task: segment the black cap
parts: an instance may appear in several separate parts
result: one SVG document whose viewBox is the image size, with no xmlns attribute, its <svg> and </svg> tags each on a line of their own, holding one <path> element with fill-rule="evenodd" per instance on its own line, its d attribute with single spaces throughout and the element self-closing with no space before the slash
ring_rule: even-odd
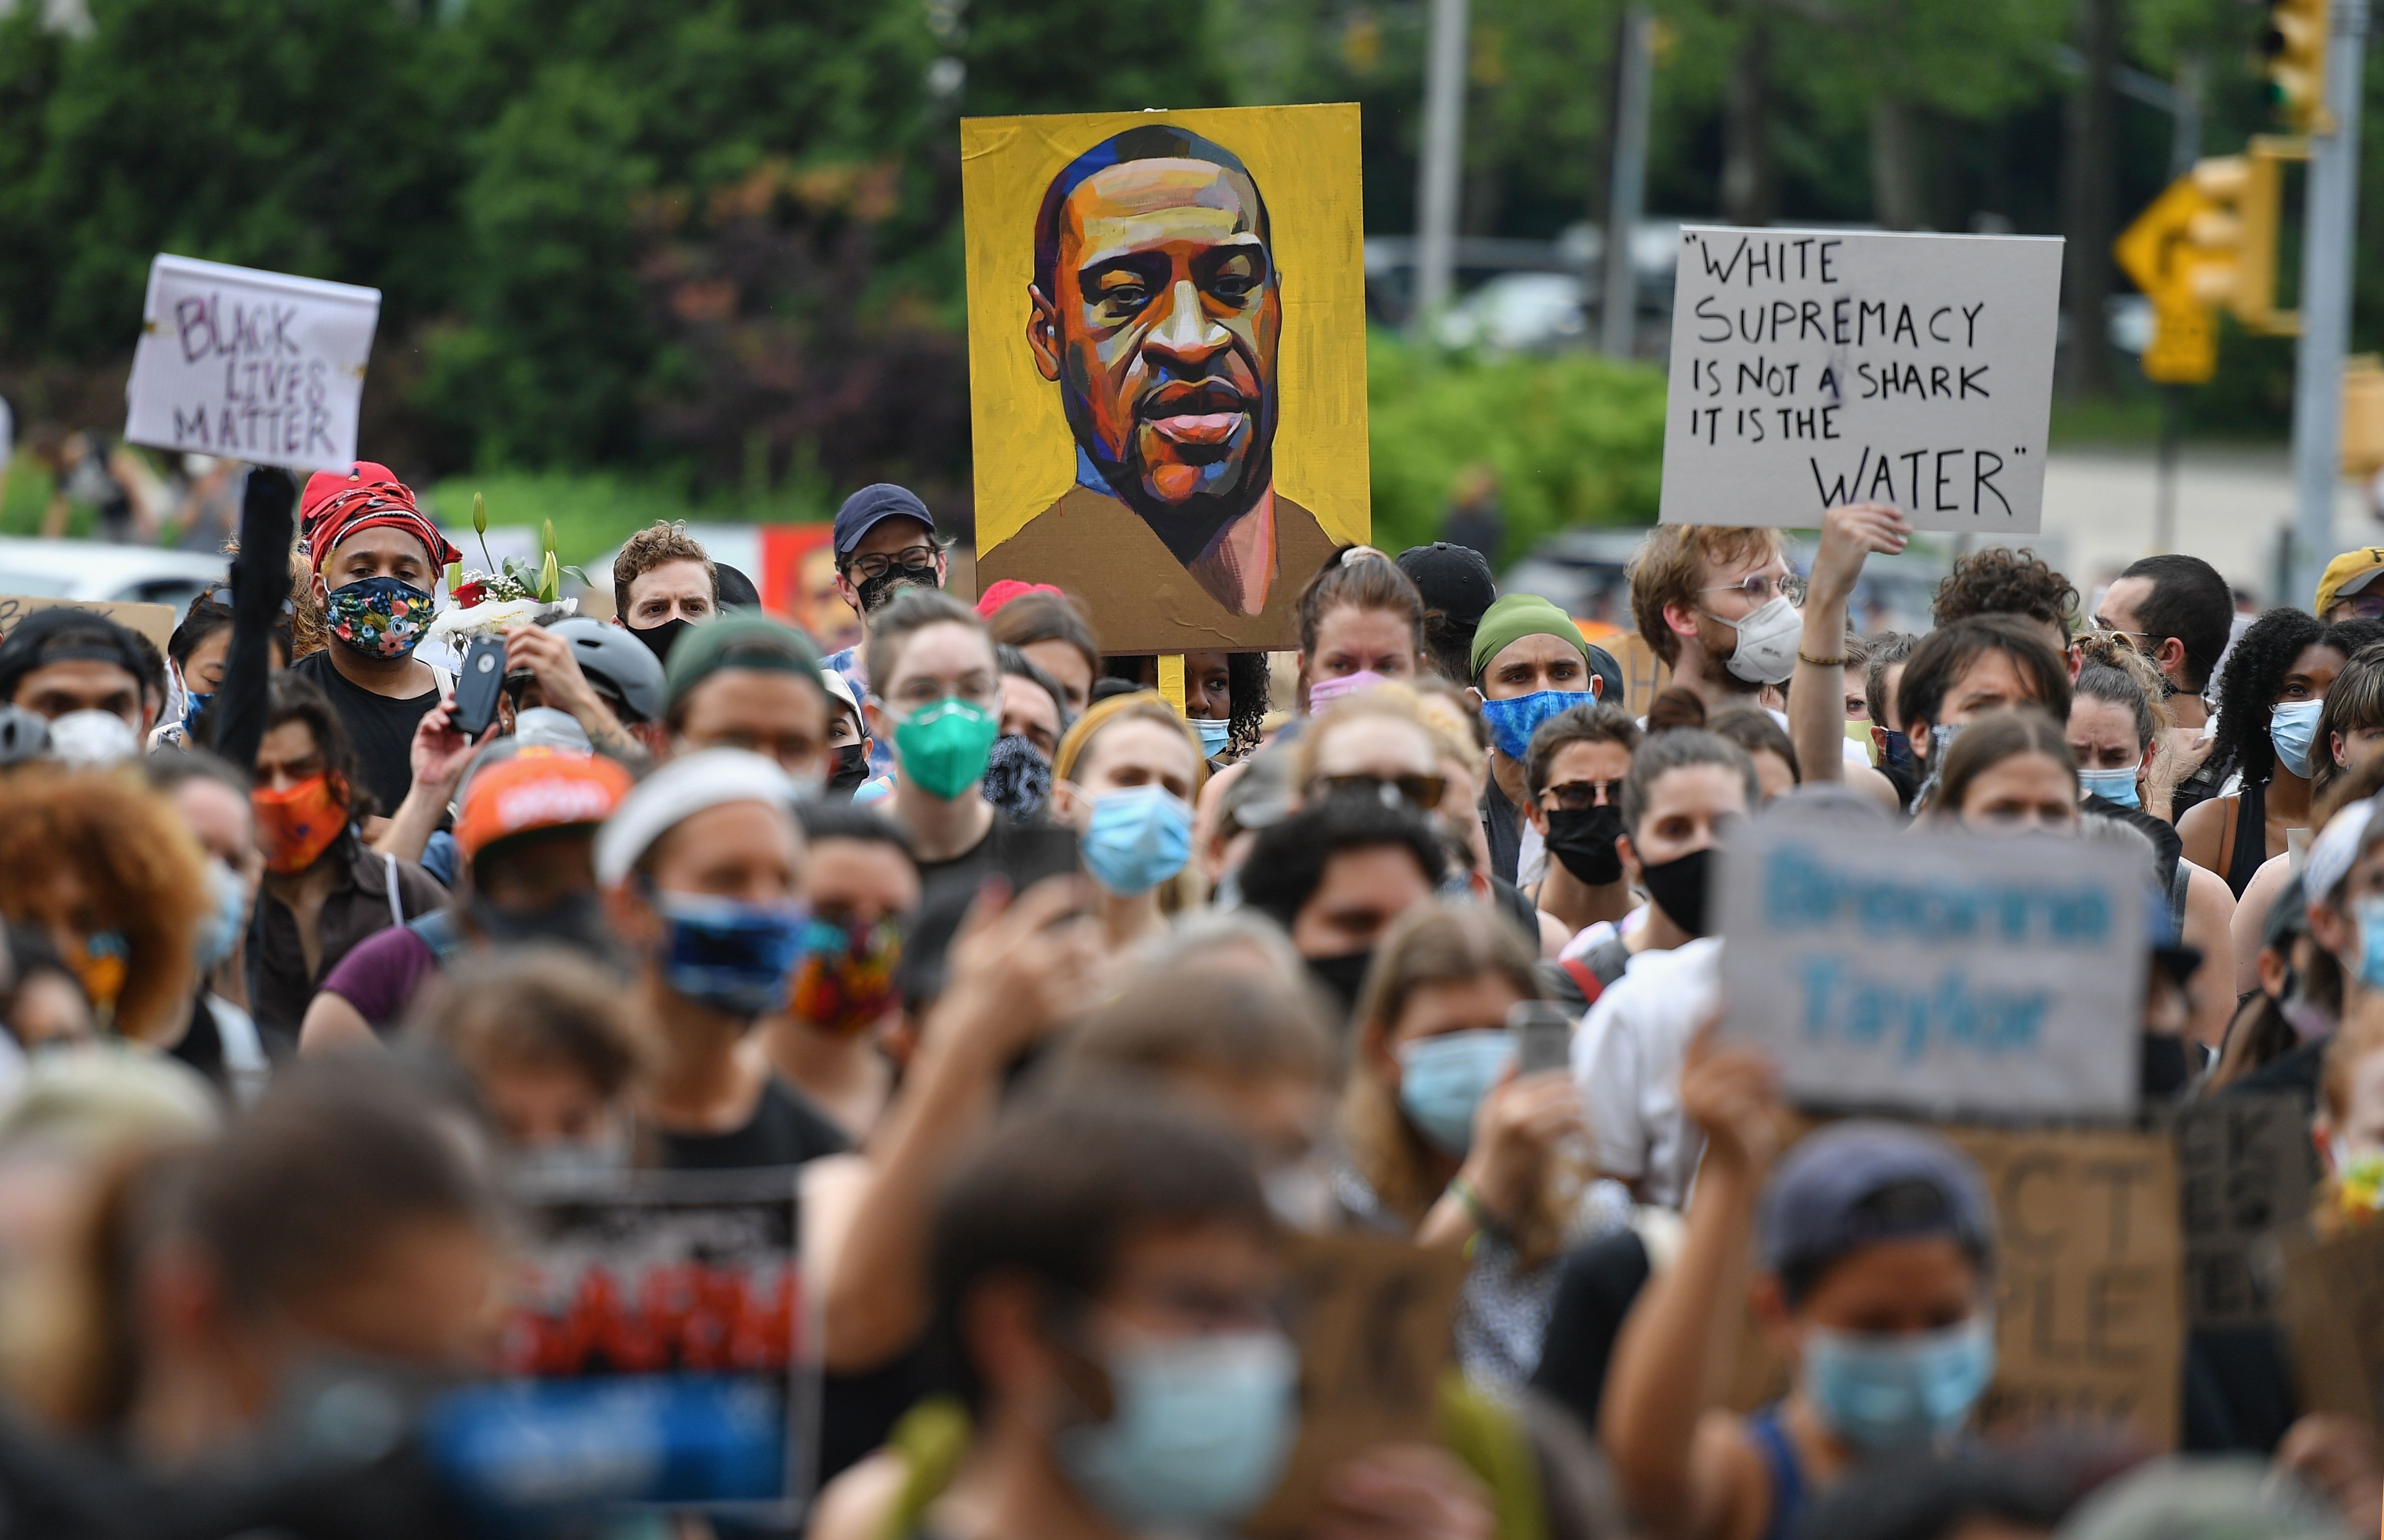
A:
<svg viewBox="0 0 2384 1540">
<path fill-rule="evenodd" d="M 146 678 L 143 659 L 131 633 L 102 614 L 68 606 L 57 606 L 29 614 L 0 646 L 0 702 L 11 700 L 25 675 L 43 666 L 70 660 L 94 660 L 119 665 L 138 684 Z"/>
<path fill-rule="evenodd" d="M 835 517 L 833 531 L 834 552 L 840 558 L 850 554 L 870 529 L 888 517 L 909 517 L 921 522 L 931 534 L 936 531 L 935 520 L 920 498 L 906 488 L 888 482 L 863 487 L 846 499 Z"/>
<path fill-rule="evenodd" d="M 1497 597 L 1496 585 L 1486 558 L 1467 546 L 1437 542 L 1407 549 L 1396 559 L 1397 565 L 1416 586 L 1427 609 L 1439 610 L 1462 628 L 1474 626 Z"/>
<path fill-rule="evenodd" d="M 761 605 L 761 597 L 752 580 L 738 569 L 726 563 L 714 561 L 717 603 L 724 607 L 737 609 L 758 609 Z"/>
</svg>

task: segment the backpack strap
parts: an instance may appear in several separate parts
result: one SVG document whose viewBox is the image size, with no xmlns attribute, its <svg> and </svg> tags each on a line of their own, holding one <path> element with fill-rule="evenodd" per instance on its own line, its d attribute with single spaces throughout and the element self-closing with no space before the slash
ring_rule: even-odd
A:
<svg viewBox="0 0 2384 1540">
<path fill-rule="evenodd" d="M 1605 985 L 1595 971 L 1580 959 L 1559 959 L 1558 965 L 1582 992 L 1585 1004 L 1595 1004 L 1601 995 Z"/>
</svg>

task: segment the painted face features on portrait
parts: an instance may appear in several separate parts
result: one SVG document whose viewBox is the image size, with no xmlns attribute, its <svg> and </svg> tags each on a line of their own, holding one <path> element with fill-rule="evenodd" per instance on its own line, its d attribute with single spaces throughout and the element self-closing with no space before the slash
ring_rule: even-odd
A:
<svg viewBox="0 0 2384 1540">
<path fill-rule="evenodd" d="M 1115 493 L 1147 520 L 1181 560 L 1197 560 L 1230 521 L 1248 510 L 1269 485 L 1277 412 L 1273 375 L 1282 318 L 1279 283 L 1265 236 L 1257 189 L 1248 175 L 1199 159 L 1164 158 L 1124 162 L 1096 173 L 1074 189 L 1062 206 L 1053 295 L 1035 294 L 1030 336 L 1043 374 L 1061 384 L 1064 411 L 1076 441 Z"/>
</svg>

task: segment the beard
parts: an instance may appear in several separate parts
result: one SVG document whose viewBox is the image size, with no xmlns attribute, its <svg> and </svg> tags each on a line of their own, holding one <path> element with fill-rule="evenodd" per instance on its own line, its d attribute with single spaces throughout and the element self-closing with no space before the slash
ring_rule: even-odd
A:
<svg viewBox="0 0 2384 1540">
<path fill-rule="evenodd" d="M 1738 635 L 1735 628 L 1708 617 L 1699 611 L 1697 638 L 1707 658 L 1715 666 L 1705 672 L 1705 683 L 1711 687 L 1731 695 L 1754 697 L 1765 687 L 1761 684 L 1745 681 L 1727 668 L 1728 659 L 1736 653 Z"/>
<path fill-rule="evenodd" d="M 1163 501 L 1149 492 L 1147 468 L 1137 450 L 1141 415 L 1138 409 L 1127 432 L 1124 460 L 1111 459 L 1101 447 L 1099 429 L 1088 402 L 1063 374 L 1062 384 L 1062 407 L 1074 438 L 1114 494 L 1148 524 L 1178 561 L 1188 566 L 1209 553 L 1232 524 L 1249 511 L 1272 483 L 1272 443 L 1278 419 L 1273 391 L 1262 391 L 1252 417 L 1252 438 L 1244 450 L 1238 474 L 1226 483 L 1175 502 Z"/>
</svg>

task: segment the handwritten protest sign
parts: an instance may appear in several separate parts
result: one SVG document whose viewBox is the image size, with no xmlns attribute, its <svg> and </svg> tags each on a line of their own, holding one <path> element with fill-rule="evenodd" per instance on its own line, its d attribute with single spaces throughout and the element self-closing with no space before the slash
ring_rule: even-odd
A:
<svg viewBox="0 0 2384 1540">
<path fill-rule="evenodd" d="M 159 254 L 153 263 L 128 393 L 127 440 L 162 449 L 221 456 L 303 470 L 349 466 L 356 458 L 356 419 L 380 301 L 375 290 Z"/>
<path fill-rule="evenodd" d="M 79 609 L 97 613 L 143 635 L 164 651 L 177 622 L 177 612 L 172 605 L 68 599 L 49 597 L 0 595 L 0 641 L 12 634 L 22 620 L 36 611 L 61 607 Z"/>
<path fill-rule="evenodd" d="M 1439 1381 L 1450 1361 L 1452 1312 L 1468 1266 L 1462 1255 L 1360 1235 L 1298 1237 L 1290 1262 L 1297 1314 L 1293 1325 L 1301 1356 L 1300 1433 L 1283 1480 L 1266 1504 L 1244 1527 L 1250 1536 L 1286 1536 L 1307 1533 L 1331 1469 L 1345 1460 L 1387 1442 L 1433 1441 Z"/>
<path fill-rule="evenodd" d="M 449 1483 L 486 1519 L 516 1520 L 559 1504 L 669 1504 L 789 1522 L 808 1491 L 815 1430 L 815 1384 L 799 1372 L 815 1357 L 805 1336 L 797 1257 L 798 1217 L 794 1181 L 786 1172 L 632 1173 L 590 1184 L 546 1184 L 522 1195 L 527 1260 L 514 1286 L 503 1345 L 508 1379 L 452 1394 L 428 1423 L 428 1450 Z"/>
<path fill-rule="evenodd" d="M 2254 1248 L 2276 1232 L 2303 1220 L 2320 1170 L 2307 1133 L 2307 1115 L 2299 1097 L 2291 1092 L 2232 1093 L 2194 1104 L 2179 1113 L 2172 1128 L 2179 1171 L 2181 1218 L 2186 1249 L 2187 1314 L 2194 1327 L 2229 1328 L 2261 1324 L 2276 1319 L 2277 1308 L 2266 1269 L 2255 1265 Z"/>
<path fill-rule="evenodd" d="M 2304 1411 L 2328 1412 L 2355 1418 L 2384 1429 L 2384 1227 L 2369 1226 L 2321 1241 L 2301 1230 L 2285 1236 L 2282 1317 L 2292 1349 L 2296 1384 Z"/>
<path fill-rule="evenodd" d="M 1745 826 L 1725 847 L 1720 882 L 1725 1033 L 1772 1052 L 1792 1102 L 1820 1109 L 1893 1108 L 1935 1116 L 2110 1118 L 2132 1113 L 2139 1094 L 2139 1031 L 2144 964 L 2144 875 L 2123 851 L 2097 842 L 2045 837 L 1992 838 L 1919 828 L 1906 832 L 1826 808 L 1785 809 Z"/>
<path fill-rule="evenodd" d="M 2039 530 L 2062 251 L 2059 239 L 1686 227 L 1681 235 L 1659 519 L 1666 523 L 1814 527 L 1829 507 L 1860 500 L 1896 504 L 1921 529 L 2004 536 Z"/>
</svg>

